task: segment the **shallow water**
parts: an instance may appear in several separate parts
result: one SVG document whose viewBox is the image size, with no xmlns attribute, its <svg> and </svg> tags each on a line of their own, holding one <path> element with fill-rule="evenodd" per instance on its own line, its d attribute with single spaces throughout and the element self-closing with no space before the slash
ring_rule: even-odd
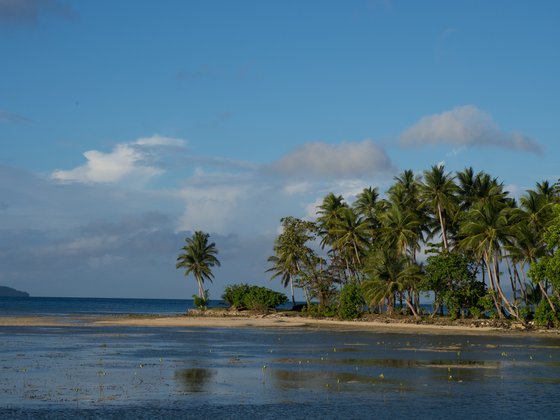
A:
<svg viewBox="0 0 560 420">
<path fill-rule="evenodd" d="M 327 418 L 393 418 L 397 416 L 443 418 L 496 418 L 506 416 L 513 418 L 560 418 L 560 339 L 543 337 L 404 334 L 303 328 L 296 330 L 260 329 L 94 327 L 77 326 L 73 327 L 0 327 L 0 417 L 13 418 L 99 418 L 209 417 L 220 418 L 305 418 L 320 416 Z"/>
</svg>

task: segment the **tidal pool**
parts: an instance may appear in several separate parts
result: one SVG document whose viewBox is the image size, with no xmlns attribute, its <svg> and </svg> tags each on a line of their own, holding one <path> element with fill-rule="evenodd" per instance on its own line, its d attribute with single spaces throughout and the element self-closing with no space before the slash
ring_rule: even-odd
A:
<svg viewBox="0 0 560 420">
<path fill-rule="evenodd" d="M 560 338 L 529 336 L 482 335 L 476 336 L 383 333 L 366 331 L 307 328 L 289 329 L 201 329 L 73 326 L 64 328 L 0 327 L 0 417 L 13 418 L 149 418 L 158 417 L 195 418 L 308 418 L 313 415 L 328 418 L 393 418 L 397 416 L 443 418 L 496 418 L 506 416 L 514 418 L 560 418 Z"/>
</svg>

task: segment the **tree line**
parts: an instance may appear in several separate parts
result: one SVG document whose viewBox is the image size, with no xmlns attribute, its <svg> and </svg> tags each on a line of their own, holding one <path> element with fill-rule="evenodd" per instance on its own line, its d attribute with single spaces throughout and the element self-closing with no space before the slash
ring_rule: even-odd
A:
<svg viewBox="0 0 560 420">
<path fill-rule="evenodd" d="M 281 219 L 282 231 L 275 239 L 272 256 L 268 257 L 272 278 L 279 278 L 285 288 L 290 287 L 291 301 L 295 307 L 295 288 L 301 289 L 306 299 L 306 312 L 318 315 L 337 315 L 342 318 L 355 318 L 365 311 L 392 314 L 397 311 L 419 318 L 425 314 L 420 303 L 422 296 L 432 300 L 431 317 L 444 313 L 444 308 L 451 317 L 481 316 L 506 317 L 525 323 L 533 317 L 542 324 L 558 324 L 560 293 L 560 183 L 540 182 L 523 194 L 517 202 L 498 179 L 483 171 L 476 173 L 471 167 L 455 173 L 446 172 L 443 165 L 436 165 L 418 175 L 408 169 L 397 176 L 383 199 L 375 187 L 364 188 L 352 203 L 333 193 L 327 194 L 317 209 L 315 222 L 289 216 Z M 194 296 L 196 306 L 206 306 L 209 297 L 202 284 L 213 279 L 212 267 L 220 265 L 215 244 L 209 242 L 209 234 L 197 230 L 187 242 L 177 260 L 177 268 L 185 268 L 185 275 L 193 274 L 198 284 L 198 295 Z M 243 285 L 236 285 L 236 291 L 245 290 Z"/>
<path fill-rule="evenodd" d="M 397 310 L 419 318 L 423 314 L 420 299 L 424 294 L 433 300 L 433 317 L 445 307 L 451 317 L 491 315 L 500 318 L 511 317 L 524 323 L 537 311 L 551 321 L 557 320 L 560 285 L 560 190 L 559 183 L 540 182 L 523 194 L 518 201 L 512 198 L 502 182 L 483 171 L 476 173 L 471 167 L 456 173 L 446 172 L 443 165 L 436 165 L 418 175 L 409 169 L 397 176 L 383 199 L 377 188 L 367 187 L 350 204 L 340 195 L 329 193 L 318 207 L 315 222 L 291 217 L 281 219 L 282 231 L 275 240 L 273 254 L 269 259 L 273 278 L 280 278 L 284 287 L 290 287 L 293 304 L 295 287 L 302 289 L 309 308 L 318 300 L 315 311 L 319 313 L 340 312 L 342 303 L 349 294 L 354 296 L 349 305 L 357 308 L 349 312 L 355 315 L 364 310 L 390 314 Z"/>
</svg>

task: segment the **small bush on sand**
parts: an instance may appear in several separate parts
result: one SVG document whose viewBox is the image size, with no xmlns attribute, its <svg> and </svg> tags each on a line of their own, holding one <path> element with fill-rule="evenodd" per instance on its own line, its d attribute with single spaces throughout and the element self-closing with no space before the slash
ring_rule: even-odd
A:
<svg viewBox="0 0 560 420">
<path fill-rule="evenodd" d="M 247 309 L 252 310 L 266 311 L 274 308 L 287 302 L 288 300 L 286 295 L 264 287 L 255 286 L 251 286 L 247 284 L 236 284 L 226 287 L 222 298 L 231 308 L 239 310 Z"/>
</svg>

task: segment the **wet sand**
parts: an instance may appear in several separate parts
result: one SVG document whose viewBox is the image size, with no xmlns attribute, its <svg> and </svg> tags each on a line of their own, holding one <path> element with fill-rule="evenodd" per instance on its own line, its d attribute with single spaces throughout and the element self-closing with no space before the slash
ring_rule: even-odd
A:
<svg viewBox="0 0 560 420">
<path fill-rule="evenodd" d="M 70 327 L 75 326 L 125 327 L 129 326 L 142 327 L 234 328 L 320 328 L 353 329 L 384 332 L 431 334 L 473 335 L 503 335 L 560 336 L 560 330 L 545 330 L 516 328 L 510 329 L 487 326 L 422 324 L 393 320 L 389 322 L 372 320 L 345 321 L 326 319 L 316 319 L 298 316 L 288 316 L 284 314 L 256 315 L 235 315 L 218 314 L 201 316 L 186 315 L 170 316 L 137 315 L 89 316 L 0 316 L 0 326 Z"/>
</svg>

